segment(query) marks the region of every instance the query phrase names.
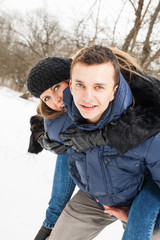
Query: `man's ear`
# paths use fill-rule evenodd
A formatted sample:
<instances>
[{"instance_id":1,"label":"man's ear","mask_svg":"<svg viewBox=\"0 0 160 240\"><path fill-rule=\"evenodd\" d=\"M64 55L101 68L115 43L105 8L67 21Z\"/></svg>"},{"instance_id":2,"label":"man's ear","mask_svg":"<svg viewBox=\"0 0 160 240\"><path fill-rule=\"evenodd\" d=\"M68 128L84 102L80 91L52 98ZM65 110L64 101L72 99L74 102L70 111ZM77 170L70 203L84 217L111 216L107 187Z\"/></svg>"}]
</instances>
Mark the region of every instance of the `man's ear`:
<instances>
[{"instance_id":1,"label":"man's ear","mask_svg":"<svg viewBox=\"0 0 160 240\"><path fill-rule=\"evenodd\" d=\"M119 85L117 85L114 90L114 98L116 93L117 92L118 86Z\"/></svg>"},{"instance_id":2,"label":"man's ear","mask_svg":"<svg viewBox=\"0 0 160 240\"><path fill-rule=\"evenodd\" d=\"M72 92L72 80L70 78L69 84L71 94Z\"/></svg>"},{"instance_id":3,"label":"man's ear","mask_svg":"<svg viewBox=\"0 0 160 240\"><path fill-rule=\"evenodd\" d=\"M112 97L110 101L113 101L115 97L118 87L118 85L114 88L113 92Z\"/></svg>"}]
</instances>

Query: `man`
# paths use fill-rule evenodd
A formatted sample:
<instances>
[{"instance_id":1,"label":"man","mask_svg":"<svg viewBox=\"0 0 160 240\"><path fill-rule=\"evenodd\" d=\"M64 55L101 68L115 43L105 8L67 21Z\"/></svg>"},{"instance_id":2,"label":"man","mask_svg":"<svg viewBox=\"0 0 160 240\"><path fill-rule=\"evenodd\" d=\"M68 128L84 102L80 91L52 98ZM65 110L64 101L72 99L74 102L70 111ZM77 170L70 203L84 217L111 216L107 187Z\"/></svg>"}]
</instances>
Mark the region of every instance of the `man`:
<instances>
[{"instance_id":1,"label":"man","mask_svg":"<svg viewBox=\"0 0 160 240\"><path fill-rule=\"evenodd\" d=\"M79 191L66 207L53 230L49 239L93 239L103 228L116 220L116 219L104 213L104 207L107 212L108 206L117 206L122 209L131 205L134 197L136 196L141 188L145 178L151 174L158 186L160 181L159 170L159 157L160 153L159 148L160 134L157 135L140 144L135 148L130 150L121 156L119 156L115 148L107 146L96 147L81 153L76 152L72 149L67 150L70 156L69 162L70 166L70 173L75 182L82 191ZM108 123L120 117L120 115L125 114L126 109L134 104L132 93L127 83L120 73L118 61L110 49L100 46L95 46L81 50L73 60L71 68L71 81L70 85L71 95L68 89L64 93L64 101L69 115L77 127L88 131L92 131L97 129L101 129Z\"/></svg>"}]
</instances>

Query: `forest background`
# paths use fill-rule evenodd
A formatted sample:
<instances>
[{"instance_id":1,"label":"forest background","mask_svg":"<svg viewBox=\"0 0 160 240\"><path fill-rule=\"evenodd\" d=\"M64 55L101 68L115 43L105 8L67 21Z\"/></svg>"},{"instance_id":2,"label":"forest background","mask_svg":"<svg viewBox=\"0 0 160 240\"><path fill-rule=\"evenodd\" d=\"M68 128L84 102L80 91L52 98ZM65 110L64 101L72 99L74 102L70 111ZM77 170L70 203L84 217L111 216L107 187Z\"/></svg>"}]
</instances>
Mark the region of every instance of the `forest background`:
<instances>
[{"instance_id":1,"label":"forest background","mask_svg":"<svg viewBox=\"0 0 160 240\"><path fill-rule=\"evenodd\" d=\"M59 56L68 57L72 56L75 52L83 47L95 44L101 44L118 48L126 52L135 57L146 72L159 78L160 74L160 0L116 0L112 1L104 0L88 0L74 1L65 1L59 0L59 5L54 1L52 7L48 4L44 2L40 7L35 8L24 11L13 9L13 10L6 8L6 2L10 0L0 0L1 7L0 12L0 86L6 86L20 92L26 92L26 81L27 75L31 67L40 59L49 56Z\"/></svg>"}]
</instances>

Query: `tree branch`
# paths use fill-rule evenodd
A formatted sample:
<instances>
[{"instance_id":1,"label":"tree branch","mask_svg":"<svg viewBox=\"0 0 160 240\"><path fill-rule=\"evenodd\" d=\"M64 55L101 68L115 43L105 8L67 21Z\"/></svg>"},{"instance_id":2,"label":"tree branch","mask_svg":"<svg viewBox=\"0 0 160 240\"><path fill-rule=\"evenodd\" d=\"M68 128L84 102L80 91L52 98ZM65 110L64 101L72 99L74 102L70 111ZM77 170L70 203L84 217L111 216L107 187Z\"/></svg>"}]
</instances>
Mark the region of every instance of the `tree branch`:
<instances>
[{"instance_id":1,"label":"tree branch","mask_svg":"<svg viewBox=\"0 0 160 240\"><path fill-rule=\"evenodd\" d=\"M122 50L127 52L131 42L134 37L135 34L137 34L140 28L141 24L141 15L144 2L144 0L139 0L138 7L136 11L135 12L136 17L134 25L132 29L131 29L129 34L128 34L122 47ZM132 3L131 0L130 2Z\"/></svg>"},{"instance_id":2,"label":"tree branch","mask_svg":"<svg viewBox=\"0 0 160 240\"><path fill-rule=\"evenodd\" d=\"M98 29L99 17L100 12L101 0L99 0L99 2L97 14L96 21L95 32L92 43L95 44L95 42L97 38Z\"/></svg>"},{"instance_id":3,"label":"tree branch","mask_svg":"<svg viewBox=\"0 0 160 240\"><path fill-rule=\"evenodd\" d=\"M150 19L151 19L148 30L146 38L144 44L142 52L141 66L142 64L142 67L150 54L151 48L150 43L149 41L152 34L153 29L155 21L156 21L158 14L160 11L160 0L158 4L158 5L155 9L155 13L154 11L153 15L151 15Z\"/></svg>"}]
</instances>

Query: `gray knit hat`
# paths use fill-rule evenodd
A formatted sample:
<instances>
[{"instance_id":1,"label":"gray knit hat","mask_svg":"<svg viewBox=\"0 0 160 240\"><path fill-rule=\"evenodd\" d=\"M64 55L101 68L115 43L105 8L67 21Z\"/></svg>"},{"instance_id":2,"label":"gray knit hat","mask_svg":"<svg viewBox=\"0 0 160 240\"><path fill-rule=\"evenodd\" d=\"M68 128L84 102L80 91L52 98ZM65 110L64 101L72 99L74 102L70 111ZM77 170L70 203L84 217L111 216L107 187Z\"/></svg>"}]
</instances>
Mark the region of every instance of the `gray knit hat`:
<instances>
[{"instance_id":1,"label":"gray knit hat","mask_svg":"<svg viewBox=\"0 0 160 240\"><path fill-rule=\"evenodd\" d=\"M27 82L27 87L30 93L35 97L39 98L42 93L49 88L58 83L62 81L66 80L70 78L70 68L72 60L71 58L53 57L48 57L43 59L42 59L33 66L28 75Z\"/></svg>"}]
</instances>

